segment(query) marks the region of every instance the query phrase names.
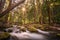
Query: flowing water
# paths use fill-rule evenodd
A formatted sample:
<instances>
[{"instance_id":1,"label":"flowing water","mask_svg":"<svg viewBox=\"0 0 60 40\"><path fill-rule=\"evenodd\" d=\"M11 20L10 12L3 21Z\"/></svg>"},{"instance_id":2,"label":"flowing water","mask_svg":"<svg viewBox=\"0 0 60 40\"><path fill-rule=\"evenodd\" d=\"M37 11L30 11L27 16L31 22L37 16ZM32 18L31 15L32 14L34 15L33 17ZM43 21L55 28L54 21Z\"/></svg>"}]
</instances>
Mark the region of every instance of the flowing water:
<instances>
[{"instance_id":1,"label":"flowing water","mask_svg":"<svg viewBox=\"0 0 60 40\"><path fill-rule=\"evenodd\" d=\"M13 26L13 28L8 28L13 30L12 31L10 34L11 36L9 40L50 40L50 35L49 37L50 33L50 32L43 31L38 29L36 30L40 33L31 33L30 31L26 30L26 32L20 32L20 29L17 29L17 26ZM8 30L8 29L7 28L7 30Z\"/></svg>"}]
</instances>

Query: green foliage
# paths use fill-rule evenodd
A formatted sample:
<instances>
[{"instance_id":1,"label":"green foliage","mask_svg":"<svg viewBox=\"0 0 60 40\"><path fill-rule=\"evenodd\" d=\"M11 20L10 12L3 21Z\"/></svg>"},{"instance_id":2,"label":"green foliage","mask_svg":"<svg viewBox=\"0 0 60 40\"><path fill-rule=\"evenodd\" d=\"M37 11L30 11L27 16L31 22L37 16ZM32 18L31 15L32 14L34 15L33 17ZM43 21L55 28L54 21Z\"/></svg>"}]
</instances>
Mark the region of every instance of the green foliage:
<instances>
[{"instance_id":1,"label":"green foliage","mask_svg":"<svg viewBox=\"0 0 60 40\"><path fill-rule=\"evenodd\" d=\"M56 1L60 3L60 0L58 0Z\"/></svg>"},{"instance_id":2,"label":"green foliage","mask_svg":"<svg viewBox=\"0 0 60 40\"><path fill-rule=\"evenodd\" d=\"M34 15L34 11L35 7L33 5L32 7L28 12L27 18L30 20L32 20L33 19L35 14Z\"/></svg>"},{"instance_id":3,"label":"green foliage","mask_svg":"<svg viewBox=\"0 0 60 40\"><path fill-rule=\"evenodd\" d=\"M60 23L60 5L55 5L53 11L54 9L53 14L54 12L54 22L56 23Z\"/></svg>"},{"instance_id":4,"label":"green foliage","mask_svg":"<svg viewBox=\"0 0 60 40\"><path fill-rule=\"evenodd\" d=\"M16 9L12 11L14 14L13 14L13 17L11 13L9 14L10 15L10 19L9 22L14 23L14 22L16 23L17 21L19 24L23 24L24 23L24 21L28 23L30 22L31 23L31 22L39 22L39 20L42 21L39 18L40 17L40 13L42 13L42 15L43 17L41 17L43 21L43 23L45 23L48 24L49 23L49 17L48 14L50 14L51 13L52 15L51 15L52 18L51 19L55 20L55 22L60 23L60 8L57 7L55 5L57 4L60 3L60 0L44 0L43 4L42 5L40 4L40 0L36 0L36 5L35 5L35 0L32 0L30 1L31 3L30 3L31 5L28 5L29 4L29 2L28 3L26 3L26 5L24 4L25 6L22 6L21 8L17 7L18 9ZM0 21L4 21L4 22L8 21L8 14L7 15L5 15L3 18L0 19ZM26 8L26 11L24 12L24 14L27 14L23 16L23 12L22 9L24 7ZM38 26L40 27L39 25L35 25L37 27ZM53 4L53 7L50 5ZM4 6L7 6L8 4ZM30 6L30 7L27 6ZM54 11L57 11L57 12ZM8 2L8 0L7 1ZM50 7L52 7L50 8ZM29 8L31 8L29 9ZM18 10L18 9L20 9ZM50 10L50 9L52 9ZM48 12L48 11L50 11ZM57 13L55 14L55 13ZM5 17L5 16L7 16ZM27 16L25 17L25 16ZM54 7L55 6L55 7ZM60 7L60 6L59 7ZM58 8L58 9L57 9ZM52 11L52 12L51 12ZM43 26L42 26L43 27ZM43 29L43 28L42 28Z\"/></svg>"},{"instance_id":5,"label":"green foliage","mask_svg":"<svg viewBox=\"0 0 60 40\"><path fill-rule=\"evenodd\" d=\"M54 18L54 19L56 23L60 23L60 13L58 13Z\"/></svg>"}]
</instances>

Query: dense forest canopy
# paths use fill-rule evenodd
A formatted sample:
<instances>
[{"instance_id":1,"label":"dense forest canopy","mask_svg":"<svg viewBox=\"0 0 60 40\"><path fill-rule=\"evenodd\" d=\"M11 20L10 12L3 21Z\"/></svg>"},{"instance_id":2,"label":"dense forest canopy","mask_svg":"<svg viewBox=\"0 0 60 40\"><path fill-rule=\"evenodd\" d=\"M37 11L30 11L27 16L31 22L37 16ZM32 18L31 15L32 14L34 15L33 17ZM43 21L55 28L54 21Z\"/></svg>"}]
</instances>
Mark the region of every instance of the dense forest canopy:
<instances>
[{"instance_id":1,"label":"dense forest canopy","mask_svg":"<svg viewBox=\"0 0 60 40\"><path fill-rule=\"evenodd\" d=\"M60 24L60 0L0 0L0 23L5 23L10 24L8 25L13 24L20 24L18 25L23 24L28 24L35 23L42 24L46 24L51 25ZM3 24L1 24L1 25L2 25Z\"/></svg>"}]
</instances>

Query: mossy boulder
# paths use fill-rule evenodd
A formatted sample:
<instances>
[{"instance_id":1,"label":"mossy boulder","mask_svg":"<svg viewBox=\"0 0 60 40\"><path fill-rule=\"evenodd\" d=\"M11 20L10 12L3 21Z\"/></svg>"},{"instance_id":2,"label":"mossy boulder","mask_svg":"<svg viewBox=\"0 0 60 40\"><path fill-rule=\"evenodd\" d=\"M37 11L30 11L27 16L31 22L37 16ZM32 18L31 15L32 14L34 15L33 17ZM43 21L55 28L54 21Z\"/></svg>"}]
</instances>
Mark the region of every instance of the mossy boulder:
<instances>
[{"instance_id":1,"label":"mossy boulder","mask_svg":"<svg viewBox=\"0 0 60 40\"><path fill-rule=\"evenodd\" d=\"M42 30L46 31L44 30L48 30L49 25L47 24L42 24L44 25L40 25L38 28L38 29Z\"/></svg>"},{"instance_id":2,"label":"mossy boulder","mask_svg":"<svg viewBox=\"0 0 60 40\"><path fill-rule=\"evenodd\" d=\"M31 32L37 32L37 31L35 27L31 27L27 29Z\"/></svg>"},{"instance_id":3,"label":"mossy boulder","mask_svg":"<svg viewBox=\"0 0 60 40\"><path fill-rule=\"evenodd\" d=\"M2 32L1 34L0 32L0 40L8 39L10 36L10 34L6 32Z\"/></svg>"},{"instance_id":4,"label":"mossy boulder","mask_svg":"<svg viewBox=\"0 0 60 40\"><path fill-rule=\"evenodd\" d=\"M20 27L20 31L26 32L26 28L24 27Z\"/></svg>"}]
</instances>

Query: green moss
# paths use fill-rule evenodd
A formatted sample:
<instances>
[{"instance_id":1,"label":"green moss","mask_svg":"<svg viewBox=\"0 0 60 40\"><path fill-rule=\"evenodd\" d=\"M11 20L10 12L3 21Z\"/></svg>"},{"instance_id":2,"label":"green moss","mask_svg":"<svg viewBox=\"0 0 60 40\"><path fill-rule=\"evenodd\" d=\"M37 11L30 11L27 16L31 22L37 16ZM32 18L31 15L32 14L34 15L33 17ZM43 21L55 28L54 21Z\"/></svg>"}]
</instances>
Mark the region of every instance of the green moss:
<instances>
[{"instance_id":1,"label":"green moss","mask_svg":"<svg viewBox=\"0 0 60 40\"><path fill-rule=\"evenodd\" d=\"M35 27L31 27L27 29L31 32L37 32L37 31Z\"/></svg>"},{"instance_id":2,"label":"green moss","mask_svg":"<svg viewBox=\"0 0 60 40\"><path fill-rule=\"evenodd\" d=\"M36 27L41 30L45 30L48 29L49 25L47 24L42 24L44 25L39 25L39 27Z\"/></svg>"},{"instance_id":3,"label":"green moss","mask_svg":"<svg viewBox=\"0 0 60 40\"><path fill-rule=\"evenodd\" d=\"M56 34L59 36L60 36L60 34Z\"/></svg>"},{"instance_id":4,"label":"green moss","mask_svg":"<svg viewBox=\"0 0 60 40\"><path fill-rule=\"evenodd\" d=\"M5 32L1 33L0 34L0 39L5 39L9 37L10 36L9 33Z\"/></svg>"}]
</instances>

